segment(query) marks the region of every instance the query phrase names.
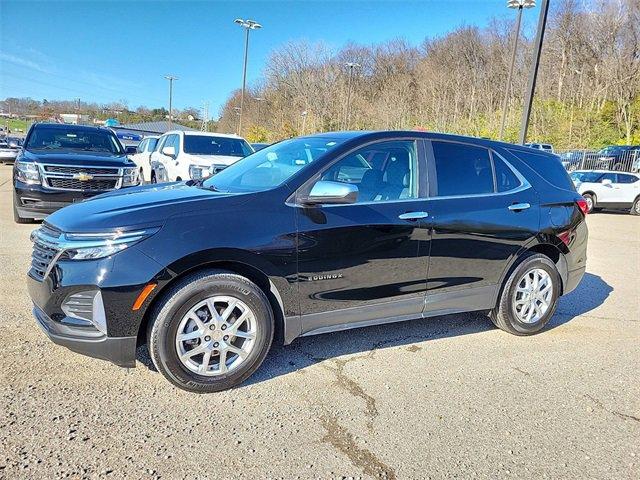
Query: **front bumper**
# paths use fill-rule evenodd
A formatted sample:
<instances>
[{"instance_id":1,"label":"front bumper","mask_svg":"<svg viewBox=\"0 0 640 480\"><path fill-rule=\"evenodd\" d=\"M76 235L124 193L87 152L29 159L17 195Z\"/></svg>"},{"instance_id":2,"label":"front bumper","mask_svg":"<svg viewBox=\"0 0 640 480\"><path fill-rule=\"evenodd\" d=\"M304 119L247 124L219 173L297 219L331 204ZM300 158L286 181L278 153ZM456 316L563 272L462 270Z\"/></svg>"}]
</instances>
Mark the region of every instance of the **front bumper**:
<instances>
[{"instance_id":1,"label":"front bumper","mask_svg":"<svg viewBox=\"0 0 640 480\"><path fill-rule=\"evenodd\" d=\"M14 162L17 157L18 153L18 150L0 150L0 161L9 162Z\"/></svg>"},{"instance_id":2,"label":"front bumper","mask_svg":"<svg viewBox=\"0 0 640 480\"><path fill-rule=\"evenodd\" d=\"M95 330L87 327L71 326L63 319L59 322L51 319L38 306L34 305L33 314L38 324L50 340L75 352L92 357L109 361L119 366L129 368L135 367L136 336L120 337L109 337Z\"/></svg>"},{"instance_id":3,"label":"front bumper","mask_svg":"<svg viewBox=\"0 0 640 480\"><path fill-rule=\"evenodd\" d=\"M16 208L21 217L26 218L43 219L50 214L70 204L91 198L102 193L106 193L106 191L76 191L54 190L48 189L39 184L33 185L15 181L14 186Z\"/></svg>"}]
</instances>

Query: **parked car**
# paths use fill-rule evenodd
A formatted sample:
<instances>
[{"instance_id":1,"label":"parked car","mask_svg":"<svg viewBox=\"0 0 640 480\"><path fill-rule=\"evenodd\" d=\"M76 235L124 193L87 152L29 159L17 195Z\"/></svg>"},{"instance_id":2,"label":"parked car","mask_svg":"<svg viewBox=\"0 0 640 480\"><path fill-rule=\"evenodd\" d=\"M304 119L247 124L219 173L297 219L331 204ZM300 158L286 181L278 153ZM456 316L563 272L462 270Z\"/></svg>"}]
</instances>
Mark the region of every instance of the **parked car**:
<instances>
[{"instance_id":1,"label":"parked car","mask_svg":"<svg viewBox=\"0 0 640 480\"><path fill-rule=\"evenodd\" d=\"M22 146L22 139L15 137L6 137L0 141L0 162L5 163L13 163L15 160Z\"/></svg>"},{"instance_id":2,"label":"parked car","mask_svg":"<svg viewBox=\"0 0 640 480\"><path fill-rule=\"evenodd\" d=\"M594 169L623 171L630 171L632 166L640 155L640 145L620 145L616 146L608 146L598 151L595 155L596 159L592 167Z\"/></svg>"},{"instance_id":3,"label":"parked car","mask_svg":"<svg viewBox=\"0 0 640 480\"><path fill-rule=\"evenodd\" d=\"M150 181L154 183L201 179L218 172L242 158L254 152L251 146L240 136L194 131L172 131L160 136L156 148L151 155L152 170Z\"/></svg>"},{"instance_id":4,"label":"parked car","mask_svg":"<svg viewBox=\"0 0 640 480\"><path fill-rule=\"evenodd\" d=\"M525 146L531 148L540 150L551 153L555 153L552 145L551 144L533 143L526 143Z\"/></svg>"},{"instance_id":5,"label":"parked car","mask_svg":"<svg viewBox=\"0 0 640 480\"><path fill-rule=\"evenodd\" d=\"M101 193L139 184L138 170L134 162L128 159L120 142L110 130L102 127L39 123L32 126L25 139L23 147L16 159L13 169L14 196L13 201L14 220L18 223L26 223L44 218L53 212L67 205L87 199Z\"/></svg>"},{"instance_id":6,"label":"parked car","mask_svg":"<svg viewBox=\"0 0 640 480\"><path fill-rule=\"evenodd\" d=\"M640 174L616 172L603 170L581 170L570 173L578 192L583 196L587 203L587 208L589 212L600 209L620 209L627 210L634 215L640 215Z\"/></svg>"},{"instance_id":7,"label":"parked car","mask_svg":"<svg viewBox=\"0 0 640 480\"><path fill-rule=\"evenodd\" d=\"M262 363L274 340L288 344L300 336L467 311L488 311L495 325L515 335L530 335L542 329L554 314L559 296L573 291L585 272L587 239L586 205L555 156L514 145L466 137L420 132L340 132L296 138L273 144L205 180L138 187L126 193L113 192L53 213L34 234L33 262L27 278L36 320L51 340L75 351L128 367L135 366L136 345L148 341L151 360L168 381L185 390L209 393L232 387L247 379Z\"/></svg>"},{"instance_id":8,"label":"parked car","mask_svg":"<svg viewBox=\"0 0 640 480\"><path fill-rule=\"evenodd\" d=\"M138 145L134 154L130 155L131 160L135 162L139 169L139 173L140 177L143 182L151 182L151 155L155 148L159 138L159 136L146 136Z\"/></svg>"},{"instance_id":9,"label":"parked car","mask_svg":"<svg viewBox=\"0 0 640 480\"><path fill-rule=\"evenodd\" d=\"M267 143L252 143L251 145L254 150L254 151L258 151L269 146L271 144Z\"/></svg>"}]
</instances>

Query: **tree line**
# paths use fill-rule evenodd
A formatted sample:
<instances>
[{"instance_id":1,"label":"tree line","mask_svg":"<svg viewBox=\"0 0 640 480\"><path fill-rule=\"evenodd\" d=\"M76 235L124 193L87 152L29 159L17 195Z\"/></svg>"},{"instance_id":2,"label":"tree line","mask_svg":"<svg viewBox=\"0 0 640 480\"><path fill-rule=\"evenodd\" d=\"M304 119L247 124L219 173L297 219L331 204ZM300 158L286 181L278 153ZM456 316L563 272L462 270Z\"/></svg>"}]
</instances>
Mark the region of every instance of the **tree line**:
<instances>
[{"instance_id":1,"label":"tree line","mask_svg":"<svg viewBox=\"0 0 640 480\"><path fill-rule=\"evenodd\" d=\"M334 52L324 44L303 41L289 42L271 53L261 82L248 88L245 97L242 134L252 141L273 141L305 133L346 129L421 129L493 138L497 139L514 34L513 21L494 19L485 29L466 25L441 37L425 39L421 45L413 45L401 38L376 45L349 44ZM529 132L529 140L553 143L558 148L594 148L617 143L640 144L640 0L561 0L553 2L548 21ZM532 58L532 34L522 34L516 60L504 140L516 142L528 76ZM223 105L217 129L233 133L237 128L240 91L234 91ZM349 95L349 62L356 62ZM349 115L346 108L349 96L351 106Z\"/></svg>"}]
</instances>

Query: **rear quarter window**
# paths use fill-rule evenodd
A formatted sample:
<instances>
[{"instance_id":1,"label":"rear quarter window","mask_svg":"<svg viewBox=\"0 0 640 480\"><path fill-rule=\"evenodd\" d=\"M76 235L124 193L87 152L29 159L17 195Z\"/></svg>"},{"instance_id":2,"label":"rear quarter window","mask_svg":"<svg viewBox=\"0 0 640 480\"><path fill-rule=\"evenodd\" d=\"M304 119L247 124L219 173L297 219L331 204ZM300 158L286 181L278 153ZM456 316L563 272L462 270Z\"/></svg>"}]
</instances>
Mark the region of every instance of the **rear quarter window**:
<instances>
[{"instance_id":1,"label":"rear quarter window","mask_svg":"<svg viewBox=\"0 0 640 480\"><path fill-rule=\"evenodd\" d=\"M553 186L566 190L575 191L574 185L568 173L562 165L558 156L534 152L527 152L519 150L510 150L508 151L525 163L540 176Z\"/></svg>"}]
</instances>

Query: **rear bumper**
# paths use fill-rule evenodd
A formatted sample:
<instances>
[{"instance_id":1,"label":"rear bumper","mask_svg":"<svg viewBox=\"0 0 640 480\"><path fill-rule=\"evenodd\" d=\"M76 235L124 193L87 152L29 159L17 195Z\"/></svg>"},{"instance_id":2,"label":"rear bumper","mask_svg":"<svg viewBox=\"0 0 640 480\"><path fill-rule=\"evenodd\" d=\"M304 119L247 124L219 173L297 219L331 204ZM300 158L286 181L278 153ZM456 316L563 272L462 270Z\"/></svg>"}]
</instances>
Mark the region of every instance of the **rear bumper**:
<instances>
[{"instance_id":1,"label":"rear bumper","mask_svg":"<svg viewBox=\"0 0 640 480\"><path fill-rule=\"evenodd\" d=\"M33 312L35 319L40 327L53 343L66 347L75 352L92 357L109 361L119 366L130 368L135 367L136 336L124 337L109 337L90 327L71 326L63 319L59 322L51 319L38 307L34 305Z\"/></svg>"},{"instance_id":2,"label":"rear bumper","mask_svg":"<svg viewBox=\"0 0 640 480\"><path fill-rule=\"evenodd\" d=\"M568 272L567 278L563 290L563 295L568 293L574 290L578 285L582 279L585 273L586 267L582 267Z\"/></svg>"}]
</instances>

